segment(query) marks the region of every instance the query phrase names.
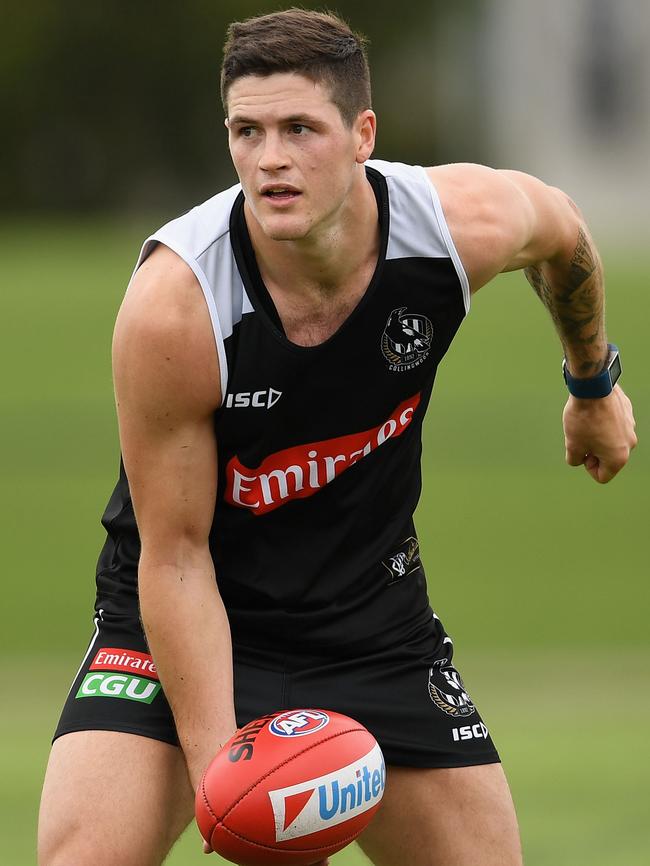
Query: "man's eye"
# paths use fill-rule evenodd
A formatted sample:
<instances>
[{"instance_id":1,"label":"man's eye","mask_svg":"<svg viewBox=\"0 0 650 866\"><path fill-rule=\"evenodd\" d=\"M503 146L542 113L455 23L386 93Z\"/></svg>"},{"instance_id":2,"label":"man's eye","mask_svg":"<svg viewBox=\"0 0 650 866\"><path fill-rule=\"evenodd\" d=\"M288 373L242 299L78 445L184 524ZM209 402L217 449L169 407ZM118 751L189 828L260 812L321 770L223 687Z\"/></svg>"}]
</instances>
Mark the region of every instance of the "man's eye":
<instances>
[{"instance_id":1,"label":"man's eye","mask_svg":"<svg viewBox=\"0 0 650 866\"><path fill-rule=\"evenodd\" d=\"M291 127L291 131L295 134L300 135L304 134L310 129L306 125L302 124L293 124Z\"/></svg>"},{"instance_id":2,"label":"man's eye","mask_svg":"<svg viewBox=\"0 0 650 866\"><path fill-rule=\"evenodd\" d=\"M246 138L251 138L254 133L254 127L241 127L239 130L239 136Z\"/></svg>"}]
</instances>

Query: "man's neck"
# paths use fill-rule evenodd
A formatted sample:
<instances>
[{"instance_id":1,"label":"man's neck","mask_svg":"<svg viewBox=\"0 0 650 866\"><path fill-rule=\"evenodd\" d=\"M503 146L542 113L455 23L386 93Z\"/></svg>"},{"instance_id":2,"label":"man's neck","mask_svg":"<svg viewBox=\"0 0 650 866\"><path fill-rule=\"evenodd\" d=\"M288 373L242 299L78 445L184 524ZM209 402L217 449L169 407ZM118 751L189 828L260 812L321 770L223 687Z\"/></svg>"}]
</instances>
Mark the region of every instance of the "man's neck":
<instances>
[{"instance_id":1,"label":"man's neck","mask_svg":"<svg viewBox=\"0 0 650 866\"><path fill-rule=\"evenodd\" d=\"M351 279L368 264L369 259L376 261L379 251L379 227L377 207L374 192L364 173L339 210L326 224L318 227L304 239L275 241L266 235L250 210L245 206L245 217L261 275L268 287L277 286L287 295L315 292L332 297L345 290Z\"/></svg>"}]
</instances>

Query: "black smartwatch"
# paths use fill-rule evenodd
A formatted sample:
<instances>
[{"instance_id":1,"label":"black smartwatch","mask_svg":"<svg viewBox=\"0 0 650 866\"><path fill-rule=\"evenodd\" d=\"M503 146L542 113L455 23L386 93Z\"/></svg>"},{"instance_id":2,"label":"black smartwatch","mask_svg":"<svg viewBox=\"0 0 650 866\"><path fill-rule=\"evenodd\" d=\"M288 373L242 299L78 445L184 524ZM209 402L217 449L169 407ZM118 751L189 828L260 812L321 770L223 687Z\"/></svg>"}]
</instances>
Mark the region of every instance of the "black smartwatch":
<instances>
[{"instance_id":1,"label":"black smartwatch","mask_svg":"<svg viewBox=\"0 0 650 866\"><path fill-rule=\"evenodd\" d=\"M576 397L586 399L601 398L610 395L621 373L621 365L618 347L612 344L608 344L609 353L605 367L598 375L588 378L575 378L569 372L565 358L562 366L563 374L569 393Z\"/></svg>"}]
</instances>

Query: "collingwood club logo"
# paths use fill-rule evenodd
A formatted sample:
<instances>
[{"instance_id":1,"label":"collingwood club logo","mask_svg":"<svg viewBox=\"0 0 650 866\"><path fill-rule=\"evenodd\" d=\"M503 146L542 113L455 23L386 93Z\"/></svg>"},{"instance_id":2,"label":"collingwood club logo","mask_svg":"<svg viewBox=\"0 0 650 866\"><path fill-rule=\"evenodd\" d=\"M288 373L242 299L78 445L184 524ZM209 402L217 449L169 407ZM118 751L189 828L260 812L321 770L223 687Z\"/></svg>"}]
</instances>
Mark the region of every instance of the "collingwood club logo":
<instances>
[{"instance_id":1,"label":"collingwood club logo","mask_svg":"<svg viewBox=\"0 0 650 866\"><path fill-rule=\"evenodd\" d=\"M382 353L389 363L389 371L405 371L413 369L423 363L430 351L433 334L433 327L431 321L423 315L408 313L406 307L393 309L389 316L381 338L381 345Z\"/></svg>"},{"instance_id":2,"label":"collingwood club logo","mask_svg":"<svg viewBox=\"0 0 650 866\"><path fill-rule=\"evenodd\" d=\"M466 691L460 675L446 658L436 662L429 670L428 690L431 699L438 708L448 715L457 717L472 715L475 711L475 707ZM434 680L437 680L443 685L444 689L439 687ZM447 692L447 688L452 688L451 692Z\"/></svg>"}]
</instances>

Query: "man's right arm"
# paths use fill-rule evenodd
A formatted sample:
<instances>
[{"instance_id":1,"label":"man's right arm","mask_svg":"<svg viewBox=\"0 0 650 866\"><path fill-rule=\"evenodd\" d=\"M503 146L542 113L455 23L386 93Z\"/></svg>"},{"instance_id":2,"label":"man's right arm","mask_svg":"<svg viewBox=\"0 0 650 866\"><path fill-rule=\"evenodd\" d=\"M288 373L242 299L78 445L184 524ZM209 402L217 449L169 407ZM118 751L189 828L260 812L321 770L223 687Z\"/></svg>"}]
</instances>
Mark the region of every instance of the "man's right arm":
<instances>
[{"instance_id":1,"label":"man's right arm","mask_svg":"<svg viewBox=\"0 0 650 866\"><path fill-rule=\"evenodd\" d=\"M439 192L450 230L473 292L501 272L522 269L551 314L563 346L568 369L575 377L590 378L602 370L609 354L604 321L604 288L600 261L583 218L575 204L562 192L529 175L514 171L493 170L484 166L458 164L428 169L429 176ZM617 384L610 395L602 398L584 399L569 396L563 415L567 462L575 466L582 464L597 482L605 483L612 479L626 463L636 441L631 403Z\"/></svg>"},{"instance_id":2,"label":"man's right arm","mask_svg":"<svg viewBox=\"0 0 650 866\"><path fill-rule=\"evenodd\" d=\"M138 573L140 610L148 642L171 707L194 788L206 765L235 729L230 633L227 616L218 591L209 544L217 487L217 454L212 415L221 402L219 367L209 315L199 286L190 268L169 248L159 245L136 272L117 319L113 349L114 378L122 452L142 546Z\"/></svg>"}]
</instances>

